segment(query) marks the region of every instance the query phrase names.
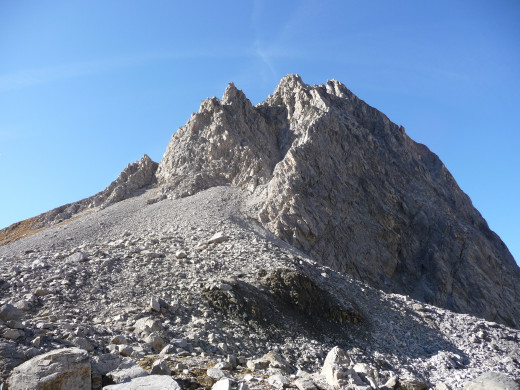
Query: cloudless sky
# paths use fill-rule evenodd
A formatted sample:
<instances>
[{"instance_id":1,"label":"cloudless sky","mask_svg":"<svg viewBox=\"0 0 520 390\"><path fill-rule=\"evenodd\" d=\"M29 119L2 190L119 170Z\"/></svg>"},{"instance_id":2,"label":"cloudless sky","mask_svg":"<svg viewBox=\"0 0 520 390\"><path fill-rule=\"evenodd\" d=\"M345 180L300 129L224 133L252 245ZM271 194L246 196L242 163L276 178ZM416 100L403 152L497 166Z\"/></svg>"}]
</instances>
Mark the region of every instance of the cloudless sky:
<instances>
[{"instance_id":1,"label":"cloudless sky","mask_svg":"<svg viewBox=\"0 0 520 390\"><path fill-rule=\"evenodd\" d=\"M517 0L419 1L310 1L193 1L73 0L25 1L2 0L0 6L0 228L67 203L88 197L104 189L126 165L146 155L159 162L172 134L189 119L206 97L221 96L228 82L233 81L255 104L264 100L286 73L299 73L307 84L321 84L333 78L342 82L359 97L405 127L409 136L436 152L492 228L506 243L516 260L520 261L520 4Z\"/></svg>"}]
</instances>

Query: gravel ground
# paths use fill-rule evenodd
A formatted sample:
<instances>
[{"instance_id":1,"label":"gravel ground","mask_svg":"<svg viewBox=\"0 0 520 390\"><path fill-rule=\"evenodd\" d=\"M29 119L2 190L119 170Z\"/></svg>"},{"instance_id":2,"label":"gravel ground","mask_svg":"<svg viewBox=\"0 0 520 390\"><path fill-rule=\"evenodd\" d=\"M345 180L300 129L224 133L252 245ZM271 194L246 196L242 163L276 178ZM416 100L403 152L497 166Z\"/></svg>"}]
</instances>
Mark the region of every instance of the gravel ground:
<instances>
[{"instance_id":1,"label":"gravel ground","mask_svg":"<svg viewBox=\"0 0 520 390\"><path fill-rule=\"evenodd\" d=\"M520 379L520 331L497 324L423 304L401 295L384 293L321 265L265 230L251 217L254 204L241 190L233 187L216 187L182 199L165 199L148 205L147 200L156 198L159 193L155 188L104 209L89 210L76 218L0 248L0 305L13 304L22 315L0 320L0 373L5 380L13 367L34 356L59 348L75 346L88 350L93 363L109 355L129 359L150 371L153 363L164 358L173 376L184 388L210 387L214 381L206 370L237 358L238 365L223 372L237 383L247 382L249 388L279 387L272 376L285 375L293 387L297 381L309 377L316 386L329 386L318 374L328 352L337 344L344 349L355 363L367 363L379 387L397 374L402 384L414 381L432 387L445 385L455 390L485 372L498 371ZM269 353L279 354L287 363L285 370L274 364L262 368L250 363ZM148 318L158 326L139 327ZM106 373L101 373L104 383L108 383Z\"/></svg>"}]
</instances>

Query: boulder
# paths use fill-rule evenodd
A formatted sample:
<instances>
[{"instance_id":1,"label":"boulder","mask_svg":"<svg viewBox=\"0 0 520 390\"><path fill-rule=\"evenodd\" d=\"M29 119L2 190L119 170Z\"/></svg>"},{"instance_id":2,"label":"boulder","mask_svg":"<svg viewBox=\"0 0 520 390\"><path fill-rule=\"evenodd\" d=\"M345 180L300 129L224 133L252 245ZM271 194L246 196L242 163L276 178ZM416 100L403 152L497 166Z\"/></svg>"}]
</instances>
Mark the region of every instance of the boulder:
<instances>
[{"instance_id":1,"label":"boulder","mask_svg":"<svg viewBox=\"0 0 520 390\"><path fill-rule=\"evenodd\" d=\"M351 363L351 359L345 351L340 348L336 346L329 351L326 358L321 371L321 375L323 375L329 385L336 388L341 386L342 382L340 381L346 376L346 372L348 368Z\"/></svg>"},{"instance_id":2,"label":"boulder","mask_svg":"<svg viewBox=\"0 0 520 390\"><path fill-rule=\"evenodd\" d=\"M22 318L23 314L23 312L14 306L10 304L5 304L0 307L0 320L4 321L5 322Z\"/></svg>"},{"instance_id":3,"label":"boulder","mask_svg":"<svg viewBox=\"0 0 520 390\"><path fill-rule=\"evenodd\" d=\"M134 325L134 333L139 334L149 335L153 332L162 331L163 327L161 321L157 319L150 317L143 317L136 321Z\"/></svg>"},{"instance_id":4,"label":"boulder","mask_svg":"<svg viewBox=\"0 0 520 390\"><path fill-rule=\"evenodd\" d=\"M115 383L121 383L129 381L135 378L143 377L144 376L148 376L148 372L142 368L132 361L129 365L122 365L118 367L118 368L107 373L106 376Z\"/></svg>"},{"instance_id":5,"label":"boulder","mask_svg":"<svg viewBox=\"0 0 520 390\"><path fill-rule=\"evenodd\" d=\"M175 380L169 376L165 375L149 375L151 376L135 378L129 381L129 382L112 385L110 385L103 387L103 390L139 390L143 389L156 390L181 390L181 388Z\"/></svg>"},{"instance_id":6,"label":"boulder","mask_svg":"<svg viewBox=\"0 0 520 390\"><path fill-rule=\"evenodd\" d=\"M91 367L87 351L77 348L68 348L53 351L37 356L14 368L8 381L9 389L14 390L30 389L37 390L51 389L62 390L67 390L71 389L80 390L91 390Z\"/></svg>"},{"instance_id":7,"label":"boulder","mask_svg":"<svg viewBox=\"0 0 520 390\"><path fill-rule=\"evenodd\" d=\"M228 378L223 378L219 380L211 387L211 390L231 390L231 380Z\"/></svg>"},{"instance_id":8,"label":"boulder","mask_svg":"<svg viewBox=\"0 0 520 390\"><path fill-rule=\"evenodd\" d=\"M464 390L520 390L520 385L512 378L506 374L497 372L487 372L476 378L465 385Z\"/></svg>"}]
</instances>

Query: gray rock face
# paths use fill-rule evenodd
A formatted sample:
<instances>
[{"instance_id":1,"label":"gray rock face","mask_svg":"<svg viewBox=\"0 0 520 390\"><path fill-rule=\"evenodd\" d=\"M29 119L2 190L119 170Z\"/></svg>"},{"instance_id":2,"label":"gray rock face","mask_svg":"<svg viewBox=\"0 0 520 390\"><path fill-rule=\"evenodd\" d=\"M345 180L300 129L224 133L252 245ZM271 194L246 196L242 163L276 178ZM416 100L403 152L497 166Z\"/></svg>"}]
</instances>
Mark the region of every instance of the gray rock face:
<instances>
[{"instance_id":1,"label":"gray rock face","mask_svg":"<svg viewBox=\"0 0 520 390\"><path fill-rule=\"evenodd\" d=\"M266 109L271 113L264 115L262 110L253 107L250 101L233 84L229 84L221 101L214 97L202 102L199 112L191 117L189 121L173 135L157 171L157 177L160 182L167 184L181 196L186 196L214 186L232 184L253 189L260 184L265 184L270 180L274 166L282 159L278 144L278 137L282 132L284 124L283 108Z\"/></svg>"},{"instance_id":2,"label":"gray rock face","mask_svg":"<svg viewBox=\"0 0 520 390\"><path fill-rule=\"evenodd\" d=\"M407 294L417 299L456 311L475 315L516 327L520 327L520 308L515 304L520 298L520 270L501 239L493 232L437 156L426 147L411 140L400 127L393 123L383 114L360 100L342 84L334 80L312 87L304 83L298 75L285 76L266 101L254 107L233 84L229 85L220 101L216 98L204 100L200 109L172 138L157 171L158 182L178 196L186 196L212 186L231 184L250 190L259 207L258 219L277 236L337 270L348 273L383 290Z\"/></svg>"},{"instance_id":3,"label":"gray rock face","mask_svg":"<svg viewBox=\"0 0 520 390\"><path fill-rule=\"evenodd\" d=\"M65 349L55 350L45 354L37 356L20 365L13 370L9 379L8 384L10 390L35 389L51 389L62 390L71 389L86 390L91 388L91 368L87 351L75 348Z\"/></svg>"}]
</instances>

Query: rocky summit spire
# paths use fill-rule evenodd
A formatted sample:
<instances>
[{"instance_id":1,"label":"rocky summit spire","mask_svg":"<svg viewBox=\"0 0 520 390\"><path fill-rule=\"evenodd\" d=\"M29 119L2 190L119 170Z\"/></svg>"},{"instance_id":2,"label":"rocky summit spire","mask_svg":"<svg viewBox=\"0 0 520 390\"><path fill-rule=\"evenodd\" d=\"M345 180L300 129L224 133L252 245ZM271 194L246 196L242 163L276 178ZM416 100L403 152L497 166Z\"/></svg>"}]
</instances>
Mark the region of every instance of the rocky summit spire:
<instances>
[{"instance_id":1,"label":"rocky summit spire","mask_svg":"<svg viewBox=\"0 0 520 390\"><path fill-rule=\"evenodd\" d=\"M242 92L232 84L228 86L221 101L213 99L174 134L157 171L158 182L179 196L185 196L216 185L236 185L247 190L260 200L259 221L279 237L316 258L320 262L385 290L407 294L426 302L461 312L470 313L520 328L520 270L501 239L493 232L437 156L425 146L415 142L406 135L403 128L391 122L385 115L358 98L337 80L329 80L326 85L308 86L297 74L284 77L266 101L253 107Z\"/></svg>"}]
</instances>

